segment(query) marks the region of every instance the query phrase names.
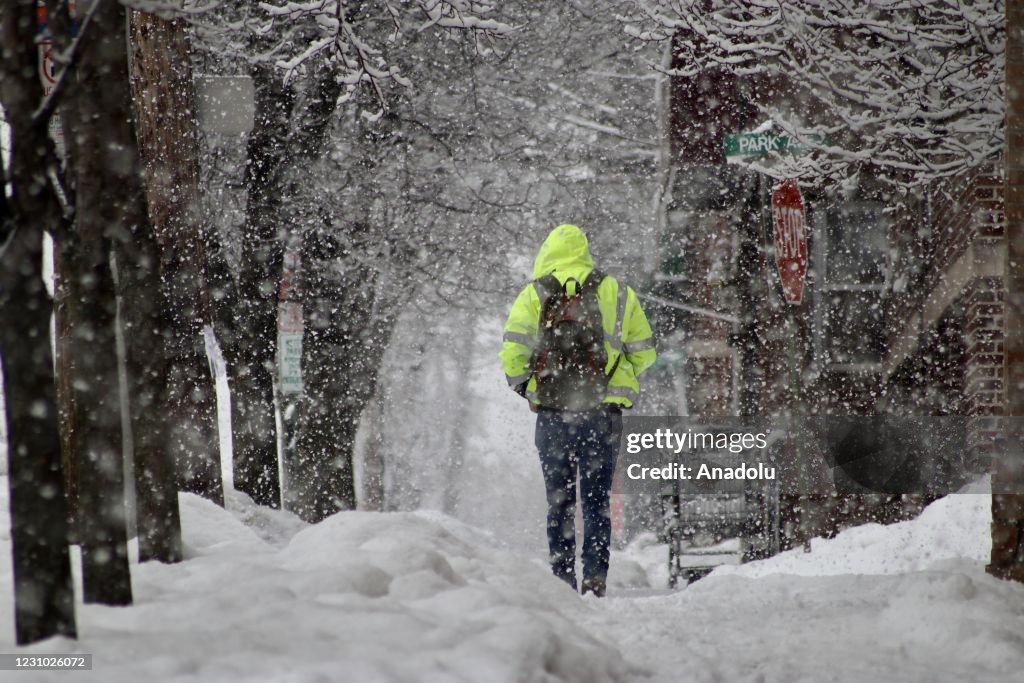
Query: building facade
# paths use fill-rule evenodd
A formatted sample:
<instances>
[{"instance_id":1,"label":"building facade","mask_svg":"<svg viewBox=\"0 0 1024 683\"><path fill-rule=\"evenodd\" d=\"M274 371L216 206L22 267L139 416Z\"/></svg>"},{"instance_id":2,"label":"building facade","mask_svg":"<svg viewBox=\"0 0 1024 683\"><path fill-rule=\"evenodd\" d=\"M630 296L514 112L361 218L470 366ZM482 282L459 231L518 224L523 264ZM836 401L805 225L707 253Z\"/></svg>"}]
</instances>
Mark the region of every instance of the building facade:
<instances>
[{"instance_id":1,"label":"building facade","mask_svg":"<svg viewBox=\"0 0 1024 683\"><path fill-rule=\"evenodd\" d=\"M1004 279L1006 257L1002 162L998 160L976 169L973 174L924 187L915 195L896 195L866 168L841 194L805 189L809 264L803 302L798 305L785 304L775 266L769 206L773 179L725 162L724 135L749 131L759 124L751 93L764 85L739 82L728 75L705 72L693 78L667 77L664 130L668 140L659 223L662 260L650 286L663 361L658 369L661 403L651 411L704 416L740 415L769 418L787 415L926 415L962 418L966 448L950 476L964 481L988 471L1005 408ZM915 513L926 498L863 495L784 499L778 521L785 546L865 520L890 521Z\"/></svg>"}]
</instances>

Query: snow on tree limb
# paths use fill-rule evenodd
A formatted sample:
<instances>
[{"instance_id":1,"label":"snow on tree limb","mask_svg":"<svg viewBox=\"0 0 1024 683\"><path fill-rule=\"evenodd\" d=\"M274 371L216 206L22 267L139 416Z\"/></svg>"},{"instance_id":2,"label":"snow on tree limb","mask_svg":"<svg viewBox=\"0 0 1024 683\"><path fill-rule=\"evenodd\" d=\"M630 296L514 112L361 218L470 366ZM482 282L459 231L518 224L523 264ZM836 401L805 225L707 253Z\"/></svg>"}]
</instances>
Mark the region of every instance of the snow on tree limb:
<instances>
[{"instance_id":1,"label":"snow on tree limb","mask_svg":"<svg viewBox=\"0 0 1024 683\"><path fill-rule=\"evenodd\" d=\"M422 30L435 25L444 28L478 31L499 35L511 31L512 27L499 21L483 18L482 14L491 11L492 7L487 3L470 0L451 0L446 2L441 0L420 0L420 4L424 13L429 17L429 22L418 29Z\"/></svg>"},{"instance_id":2,"label":"snow on tree limb","mask_svg":"<svg viewBox=\"0 0 1024 683\"><path fill-rule=\"evenodd\" d=\"M407 11L386 0L378 7L370 9L361 4L334 0L312 0L305 2L262 2L257 6L271 21L256 30L265 35L275 34L281 37L265 55L284 71L286 80L292 80L318 60L336 70L338 81L346 86L338 102L350 100L359 84L367 84L373 89L381 111L371 116L379 117L385 107L384 84L388 82L411 88L411 83L388 57L385 50L412 21ZM410 29L419 32L432 27L448 30L469 32L478 41L484 37L500 36L513 30L512 26L486 16L494 10L492 4L483 0L417 0L412 4L427 20ZM365 35L379 36L382 22L391 26L390 37L381 39L379 44L373 44ZM364 33L364 24L372 25Z\"/></svg>"},{"instance_id":3,"label":"snow on tree limb","mask_svg":"<svg viewBox=\"0 0 1024 683\"><path fill-rule=\"evenodd\" d=\"M673 42L677 56L671 74L691 78L709 70L725 71L753 83L769 78L784 84L781 93L750 92L752 101L774 122L776 128L806 143L812 158L797 161L782 159L768 169L773 176L792 174L835 179L845 176L866 161L896 174L905 186L962 173L997 157L1003 145L1005 10L1004 0L867 0L853 4L840 0L754 0L740 4L723 0L630 0L629 9L621 18L629 35L644 42ZM801 139L812 129L829 133L827 142ZM788 108L778 107L779 94L791 101Z\"/></svg>"},{"instance_id":4,"label":"snow on tree limb","mask_svg":"<svg viewBox=\"0 0 1024 683\"><path fill-rule=\"evenodd\" d=\"M220 8L225 4L225 0L120 0L121 4L128 8L167 19L172 19L184 16L199 16L211 12Z\"/></svg>"}]
</instances>

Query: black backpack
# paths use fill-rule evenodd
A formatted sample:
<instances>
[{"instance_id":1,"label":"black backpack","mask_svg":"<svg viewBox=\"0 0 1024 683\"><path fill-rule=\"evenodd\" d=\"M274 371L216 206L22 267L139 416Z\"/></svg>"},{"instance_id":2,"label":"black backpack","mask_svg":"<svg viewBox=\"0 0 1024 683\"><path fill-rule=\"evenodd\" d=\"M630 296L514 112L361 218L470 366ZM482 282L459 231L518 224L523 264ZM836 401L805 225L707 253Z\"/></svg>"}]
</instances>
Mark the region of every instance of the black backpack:
<instances>
[{"instance_id":1,"label":"black backpack","mask_svg":"<svg viewBox=\"0 0 1024 683\"><path fill-rule=\"evenodd\" d=\"M572 277L562 285L553 274L534 281L541 303L538 342L530 361L530 368L537 379L537 399L542 406L569 411L583 411L599 407L605 395L608 379L615 369L606 374L605 367L608 359L604 344L604 331L597 293L598 288L605 275L594 269L582 284ZM569 283L576 283L571 294Z\"/></svg>"}]
</instances>

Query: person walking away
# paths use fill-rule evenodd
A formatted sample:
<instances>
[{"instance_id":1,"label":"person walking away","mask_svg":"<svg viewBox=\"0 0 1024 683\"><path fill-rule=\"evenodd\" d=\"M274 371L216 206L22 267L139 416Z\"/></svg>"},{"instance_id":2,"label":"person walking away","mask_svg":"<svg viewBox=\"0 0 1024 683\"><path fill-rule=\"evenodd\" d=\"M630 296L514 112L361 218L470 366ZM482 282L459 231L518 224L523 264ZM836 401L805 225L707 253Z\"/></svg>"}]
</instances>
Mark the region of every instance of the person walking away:
<instances>
[{"instance_id":1,"label":"person walking away","mask_svg":"<svg viewBox=\"0 0 1024 683\"><path fill-rule=\"evenodd\" d=\"M640 390L638 378L657 358L651 328L633 290L595 268L586 236L579 227L563 223L550 232L537 254L532 280L517 296L505 325L500 357L509 386L527 400L537 416L535 438L545 482L548 506L547 532L552 572L576 590L576 481L578 476L583 515L582 592L605 595L611 536L609 498L621 432L621 410L631 408Z\"/></svg>"}]
</instances>

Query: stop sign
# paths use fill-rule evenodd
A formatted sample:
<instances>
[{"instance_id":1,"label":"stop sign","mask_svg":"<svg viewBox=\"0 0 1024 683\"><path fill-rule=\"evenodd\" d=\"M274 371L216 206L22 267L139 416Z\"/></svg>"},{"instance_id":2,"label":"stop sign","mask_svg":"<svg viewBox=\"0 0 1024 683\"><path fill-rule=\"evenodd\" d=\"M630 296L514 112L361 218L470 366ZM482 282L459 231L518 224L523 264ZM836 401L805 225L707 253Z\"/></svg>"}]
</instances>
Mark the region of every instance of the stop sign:
<instances>
[{"instance_id":1,"label":"stop sign","mask_svg":"<svg viewBox=\"0 0 1024 683\"><path fill-rule=\"evenodd\" d=\"M796 180L788 179L775 187L772 197L772 214L776 262L785 298L788 303L795 304L801 303L804 283L808 265L808 249L804 205Z\"/></svg>"}]
</instances>

